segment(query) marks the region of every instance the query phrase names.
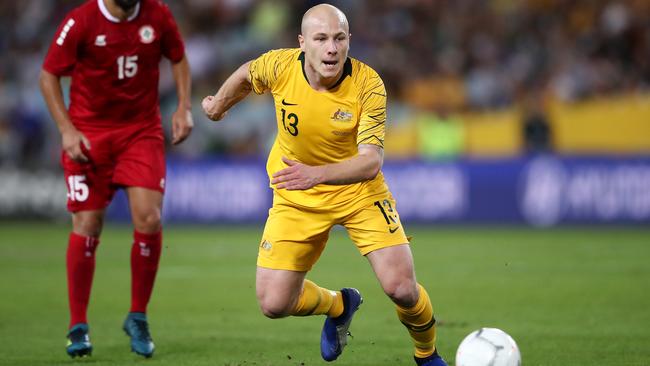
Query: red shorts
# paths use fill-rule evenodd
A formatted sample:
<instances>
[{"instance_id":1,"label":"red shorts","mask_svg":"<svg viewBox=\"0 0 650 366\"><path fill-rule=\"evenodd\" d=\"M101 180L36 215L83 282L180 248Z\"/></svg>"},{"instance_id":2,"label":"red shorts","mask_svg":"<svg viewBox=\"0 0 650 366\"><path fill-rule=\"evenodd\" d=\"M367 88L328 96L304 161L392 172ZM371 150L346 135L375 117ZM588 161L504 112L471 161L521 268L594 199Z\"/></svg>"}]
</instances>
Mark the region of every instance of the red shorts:
<instances>
[{"instance_id":1,"label":"red shorts","mask_svg":"<svg viewBox=\"0 0 650 366\"><path fill-rule=\"evenodd\" d=\"M88 210L97 210L106 208L111 201L116 190L122 187L143 187L164 193L166 170L164 151L164 140L161 127L144 129L142 125L137 124L100 131L81 131L90 141L91 149L84 152L90 161L83 163L78 163L72 160L63 151L61 161L68 189L67 198L67 211L74 212Z\"/></svg>"}]
</instances>

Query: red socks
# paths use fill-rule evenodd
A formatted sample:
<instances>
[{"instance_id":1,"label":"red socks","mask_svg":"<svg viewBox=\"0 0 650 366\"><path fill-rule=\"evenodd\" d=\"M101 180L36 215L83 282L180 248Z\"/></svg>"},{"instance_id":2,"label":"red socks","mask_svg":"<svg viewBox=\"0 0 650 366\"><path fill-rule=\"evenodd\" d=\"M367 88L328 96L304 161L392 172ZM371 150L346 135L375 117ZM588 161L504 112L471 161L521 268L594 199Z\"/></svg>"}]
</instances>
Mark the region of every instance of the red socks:
<instances>
[{"instance_id":1,"label":"red socks","mask_svg":"<svg viewBox=\"0 0 650 366\"><path fill-rule=\"evenodd\" d=\"M99 243L99 239L95 237L84 237L73 232L70 233L66 257L69 304L71 317L70 320L70 328L77 323L87 323L87 310L91 289L95 266L95 251Z\"/></svg>"},{"instance_id":2,"label":"red socks","mask_svg":"<svg viewBox=\"0 0 650 366\"><path fill-rule=\"evenodd\" d=\"M131 258L132 285L131 292L132 295L131 312L139 312L146 313L146 309L152 292L158 267L161 251L162 233L160 232L153 234L143 234L134 230L134 242L132 247Z\"/></svg>"},{"instance_id":3,"label":"red socks","mask_svg":"<svg viewBox=\"0 0 650 366\"><path fill-rule=\"evenodd\" d=\"M95 237L87 237L71 232L69 238L66 259L68 290L70 314L70 328L79 323L87 323L87 311L95 267L95 251L99 243L99 239ZM152 291L161 253L162 233L145 234L134 231L134 242L132 247L131 258L132 285L131 290L131 312L140 312L145 313Z\"/></svg>"}]
</instances>

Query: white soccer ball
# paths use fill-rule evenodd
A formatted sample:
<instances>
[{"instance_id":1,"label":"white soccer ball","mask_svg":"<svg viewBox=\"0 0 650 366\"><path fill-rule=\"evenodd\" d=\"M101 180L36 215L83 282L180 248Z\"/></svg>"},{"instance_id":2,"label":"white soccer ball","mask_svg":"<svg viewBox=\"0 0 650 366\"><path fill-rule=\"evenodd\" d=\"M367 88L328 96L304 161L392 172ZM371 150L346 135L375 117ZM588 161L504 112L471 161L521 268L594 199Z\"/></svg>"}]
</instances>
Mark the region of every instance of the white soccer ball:
<instances>
[{"instance_id":1,"label":"white soccer ball","mask_svg":"<svg viewBox=\"0 0 650 366\"><path fill-rule=\"evenodd\" d=\"M500 329L492 328L482 328L471 333L462 341L457 350L455 362L455 366L521 366L521 361L520 352L516 343L509 335Z\"/></svg>"}]
</instances>

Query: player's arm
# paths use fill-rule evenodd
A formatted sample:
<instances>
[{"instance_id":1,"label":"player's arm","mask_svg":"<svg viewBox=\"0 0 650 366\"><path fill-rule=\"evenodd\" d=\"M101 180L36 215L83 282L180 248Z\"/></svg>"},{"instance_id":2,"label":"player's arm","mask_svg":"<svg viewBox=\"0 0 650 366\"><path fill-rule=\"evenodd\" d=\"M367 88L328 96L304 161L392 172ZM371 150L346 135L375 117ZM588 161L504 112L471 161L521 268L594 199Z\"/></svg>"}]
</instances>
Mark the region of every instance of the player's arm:
<instances>
[{"instance_id":1,"label":"player's arm","mask_svg":"<svg viewBox=\"0 0 650 366\"><path fill-rule=\"evenodd\" d=\"M49 110L52 117L55 121L62 137L62 148L71 159L78 162L86 162L88 159L81 149L81 142L89 150L91 146L89 140L80 132L75 128L70 118L64 103L60 81L60 77L42 69L39 80L40 88Z\"/></svg>"},{"instance_id":2,"label":"player's arm","mask_svg":"<svg viewBox=\"0 0 650 366\"><path fill-rule=\"evenodd\" d=\"M178 144L185 140L189 135L193 127L193 121L191 113L191 77L189 64L186 55L180 61L172 64L172 71L176 86L178 102L178 106L172 117L172 144Z\"/></svg>"},{"instance_id":3,"label":"player's arm","mask_svg":"<svg viewBox=\"0 0 650 366\"><path fill-rule=\"evenodd\" d=\"M249 61L239 67L224 83L214 96L208 96L203 99L202 104L203 109L207 117L213 121L217 121L221 120L229 109L248 95L252 89L252 85L249 72L249 67L252 61Z\"/></svg>"},{"instance_id":4,"label":"player's arm","mask_svg":"<svg viewBox=\"0 0 650 366\"><path fill-rule=\"evenodd\" d=\"M383 149L379 146L371 144L360 144L358 147L358 154L352 158L336 163L317 166L311 166L294 161L284 157L281 159L289 166L273 174L272 184L276 184L276 189L299 190L303 190L311 188L318 184L341 185L351 184L374 179L380 170L383 163Z\"/></svg>"}]
</instances>

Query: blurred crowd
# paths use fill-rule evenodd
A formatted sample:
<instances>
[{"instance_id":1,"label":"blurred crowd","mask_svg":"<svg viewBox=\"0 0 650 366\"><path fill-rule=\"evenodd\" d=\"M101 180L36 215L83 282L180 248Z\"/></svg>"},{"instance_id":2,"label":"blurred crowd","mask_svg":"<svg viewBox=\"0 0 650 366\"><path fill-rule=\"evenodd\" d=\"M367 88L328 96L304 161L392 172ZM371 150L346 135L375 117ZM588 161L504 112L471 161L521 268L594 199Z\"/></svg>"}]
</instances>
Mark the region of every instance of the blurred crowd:
<instances>
[{"instance_id":1,"label":"blurred crowd","mask_svg":"<svg viewBox=\"0 0 650 366\"><path fill-rule=\"evenodd\" d=\"M548 98L570 102L598 96L650 91L650 0L638 0L360 0L356 1L329 1L347 13L352 33L350 55L374 67L383 78L389 93L389 124L417 120L413 116L425 112L438 117L462 111L491 110ZM195 132L183 145L169 150L170 154L191 157L211 155L260 156L267 151L275 133L274 110L269 97L252 97L233 109L224 122L215 126L203 117L199 107L202 97L215 92L223 80L242 63L269 49L296 46L302 12L321 1L274 0L167 0L183 34L193 75ZM38 75L44 55L64 14L80 4L82 0L23 0L0 2L0 164L31 167L54 166L58 163L60 139L39 92ZM166 129L176 102L173 81L167 66L163 65L161 75L161 108ZM524 132L534 135L545 129L539 126ZM535 124L543 120L543 113L537 113Z\"/></svg>"}]
</instances>

